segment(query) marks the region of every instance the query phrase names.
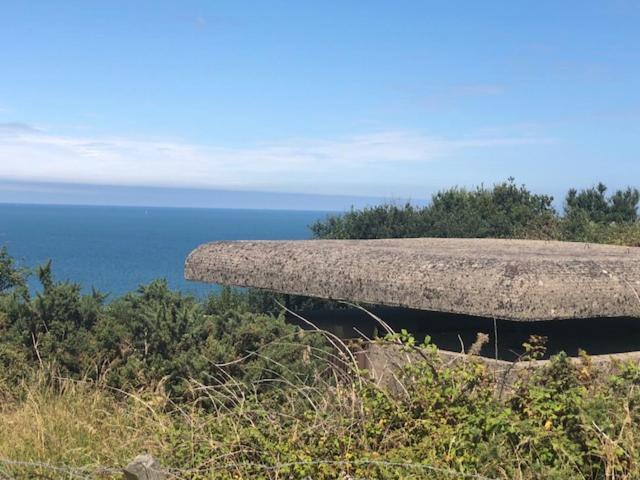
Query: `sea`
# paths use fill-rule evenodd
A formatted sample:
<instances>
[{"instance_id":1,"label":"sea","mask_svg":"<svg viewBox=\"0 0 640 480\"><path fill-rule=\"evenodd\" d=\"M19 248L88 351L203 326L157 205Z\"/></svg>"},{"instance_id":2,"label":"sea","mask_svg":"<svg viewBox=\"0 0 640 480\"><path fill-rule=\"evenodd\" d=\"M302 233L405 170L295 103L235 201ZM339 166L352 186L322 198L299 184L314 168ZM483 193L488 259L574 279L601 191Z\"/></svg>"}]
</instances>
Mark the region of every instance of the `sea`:
<instances>
[{"instance_id":1,"label":"sea","mask_svg":"<svg viewBox=\"0 0 640 480\"><path fill-rule=\"evenodd\" d=\"M202 243L220 240L293 239L311 239L310 225L319 219L326 218L331 212L287 210L261 210L94 206L0 204L0 247L5 246L20 265L32 269L51 259L55 279L79 283L86 293L94 288L109 295L108 299L113 299L155 279L165 278L171 288L198 296L203 296L219 287L186 281L183 277L184 262L189 252ZM39 284L33 275L29 280L31 289L37 292Z\"/></svg>"}]
</instances>

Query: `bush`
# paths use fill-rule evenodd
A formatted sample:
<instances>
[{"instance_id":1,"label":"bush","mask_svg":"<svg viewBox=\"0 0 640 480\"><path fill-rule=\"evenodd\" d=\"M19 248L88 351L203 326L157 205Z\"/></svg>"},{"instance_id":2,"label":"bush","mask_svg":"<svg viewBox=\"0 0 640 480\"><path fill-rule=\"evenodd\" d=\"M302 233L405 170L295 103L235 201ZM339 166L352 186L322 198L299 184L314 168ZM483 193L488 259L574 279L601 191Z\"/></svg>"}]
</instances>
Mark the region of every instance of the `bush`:
<instances>
[{"instance_id":1,"label":"bush","mask_svg":"<svg viewBox=\"0 0 640 480\"><path fill-rule=\"evenodd\" d=\"M173 398L187 398L189 379L208 383L222 374L217 364L249 355L249 360L243 371L247 378L237 376L237 381L256 380L263 372L280 371L285 378L296 379L314 372L313 361L301 361L302 345L318 347L318 336L302 335L297 328L285 323L281 315L257 313L258 306L266 302L266 296L254 292L247 294L224 289L220 294L210 296L206 302L170 290L165 280L157 280L107 304L104 295L96 291L83 295L78 284L55 281L49 263L38 269L38 277L43 289L33 297L18 279L0 298L0 379L16 386L32 369L45 367L56 375L77 379L107 382L109 386L122 389L155 388L162 386ZM272 387L265 382L264 389Z\"/></svg>"},{"instance_id":2,"label":"bush","mask_svg":"<svg viewBox=\"0 0 640 480\"><path fill-rule=\"evenodd\" d=\"M552 206L553 197L533 194L523 186L517 187L512 178L507 181L496 185L491 189L480 187L473 191L456 188L440 192L433 196L432 202L424 211L428 236L444 237L507 238L527 238L532 237L551 238L556 221L555 211Z\"/></svg>"},{"instance_id":3,"label":"bush","mask_svg":"<svg viewBox=\"0 0 640 480\"><path fill-rule=\"evenodd\" d=\"M560 354L542 368L520 368L516 384L499 399L500 378L477 358L443 362L432 345L421 345L419 356L410 337L401 345L387 345L412 352L413 361L397 372L397 389L372 382L367 375L353 369L329 383L319 375L285 382L281 372L238 384L233 375L204 387L194 380L202 399L175 405L166 396L150 389L122 396L95 384L65 380L47 381L37 374L26 383L27 400L0 406L0 457L63 465L87 476L105 466L119 479L118 469L140 451L150 451L160 458L162 466L182 478L305 478L324 479L345 478L416 479L420 478L565 479L631 479L640 477L640 454L637 448L640 437L640 368L632 363L618 365L614 373L596 368L585 355L578 365ZM6 466L2 471L13 478L60 478L44 466ZM278 395L260 390L259 385L265 380L279 381ZM243 378L246 360L233 364Z\"/></svg>"},{"instance_id":4,"label":"bush","mask_svg":"<svg viewBox=\"0 0 640 480\"><path fill-rule=\"evenodd\" d=\"M608 189L604 184L600 183L595 187L583 190L579 192L575 189L571 189L566 196L565 210L568 217L577 212L583 212L589 221L602 224L607 223L626 223L638 221L638 215L637 210L640 199L640 192L636 189L628 188L625 190L618 190L611 196L607 198L605 194Z\"/></svg>"},{"instance_id":5,"label":"bush","mask_svg":"<svg viewBox=\"0 0 640 480\"><path fill-rule=\"evenodd\" d=\"M4 293L8 291L25 285L26 278L25 277L26 272L16 267L14 259L10 256L6 247L2 247L0 250L0 294Z\"/></svg>"},{"instance_id":6,"label":"bush","mask_svg":"<svg viewBox=\"0 0 640 480\"><path fill-rule=\"evenodd\" d=\"M401 206L390 204L350 211L344 214L331 216L312 225L311 229L315 238L358 239L424 237L463 238L503 238L548 239L631 245L640 245L640 224L637 213L637 208L640 197L638 190L629 188L615 192L610 198L606 196L606 187L602 184L579 192L572 188L565 198L565 213L561 215L552 207L553 197L533 193L524 186L517 186L512 178L491 188L479 187L474 190L453 188L436 193L426 207L418 207L408 204Z\"/></svg>"},{"instance_id":7,"label":"bush","mask_svg":"<svg viewBox=\"0 0 640 480\"><path fill-rule=\"evenodd\" d=\"M547 238L553 236L557 227L557 217L552 205L553 198L549 196L533 194L523 186L517 186L512 178L505 182L496 185L491 189L479 187L474 190L455 188L439 192L433 196L430 205L420 208L407 203L403 206L385 205L359 210L354 210L342 215L331 216L312 225L311 230L316 238L339 238L343 239L358 238L453 237L491 237L502 238L525 237Z\"/></svg>"}]
</instances>

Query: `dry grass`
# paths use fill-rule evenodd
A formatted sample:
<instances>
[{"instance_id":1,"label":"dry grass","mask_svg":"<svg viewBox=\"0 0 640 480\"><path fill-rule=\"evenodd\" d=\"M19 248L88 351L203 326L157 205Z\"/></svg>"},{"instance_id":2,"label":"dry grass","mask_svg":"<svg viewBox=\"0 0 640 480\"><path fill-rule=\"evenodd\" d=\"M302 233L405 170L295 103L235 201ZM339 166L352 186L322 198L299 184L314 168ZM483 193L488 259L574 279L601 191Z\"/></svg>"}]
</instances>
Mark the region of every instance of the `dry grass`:
<instances>
[{"instance_id":1,"label":"dry grass","mask_svg":"<svg viewBox=\"0 0 640 480\"><path fill-rule=\"evenodd\" d=\"M473 359L450 368L426 353L424 366L417 361L403 378L402 394L396 396L356 374L347 360L331 359L332 364L344 360L343 371L332 378L321 375L307 382L294 383L275 376L268 381L279 387L260 395L258 383L240 383L230 377L217 385L192 384L195 401L176 405L158 388L134 395L94 384L54 378L41 372L22 386L19 397L0 406L0 458L76 468L72 472L33 467L0 465L0 478L89 478L120 478L118 470L139 453L150 452L178 479L285 478L421 478L532 479L555 478L634 479L640 472L640 437L637 380L620 380L613 389L595 381L598 373L589 363L576 370L560 363L547 373L559 380L523 388L520 394L521 412L517 414L494 399L495 384L481 362ZM638 375L637 365L628 375Z\"/></svg>"},{"instance_id":2,"label":"dry grass","mask_svg":"<svg viewBox=\"0 0 640 480\"><path fill-rule=\"evenodd\" d=\"M166 429L168 418L154 414L147 403L134 397L118 400L112 393L94 385L68 380L59 380L52 382L41 375L23 386L21 401L3 404L0 408L0 457L30 462L44 461L54 465L64 465L96 470L105 466L125 466L132 457L132 452L163 452L163 433Z\"/></svg>"}]
</instances>

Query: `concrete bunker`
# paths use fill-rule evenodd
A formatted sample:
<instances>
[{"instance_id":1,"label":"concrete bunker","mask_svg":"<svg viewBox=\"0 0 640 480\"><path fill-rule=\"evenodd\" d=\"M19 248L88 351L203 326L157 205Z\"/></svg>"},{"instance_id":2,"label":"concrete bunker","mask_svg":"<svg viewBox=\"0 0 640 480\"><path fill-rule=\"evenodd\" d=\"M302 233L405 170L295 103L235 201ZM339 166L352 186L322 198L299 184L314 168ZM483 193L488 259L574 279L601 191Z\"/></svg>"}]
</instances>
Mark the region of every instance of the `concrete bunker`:
<instances>
[{"instance_id":1,"label":"concrete bunker","mask_svg":"<svg viewBox=\"0 0 640 480\"><path fill-rule=\"evenodd\" d=\"M406 329L420 338L428 334L442 350L460 352L469 347L479 331L490 336L481 353L485 357L515 360L522 354L522 345L532 334L546 337L548 354L564 351L575 356L582 349L593 355L639 355L640 343L640 248L567 242L522 240L417 238L413 239L357 240L258 241L216 242L200 246L188 256L185 267L185 278L192 280L243 287L251 287L281 293L366 304L395 329ZM313 322L346 338L375 336L375 321L363 311L345 310L299 312Z\"/></svg>"}]
</instances>

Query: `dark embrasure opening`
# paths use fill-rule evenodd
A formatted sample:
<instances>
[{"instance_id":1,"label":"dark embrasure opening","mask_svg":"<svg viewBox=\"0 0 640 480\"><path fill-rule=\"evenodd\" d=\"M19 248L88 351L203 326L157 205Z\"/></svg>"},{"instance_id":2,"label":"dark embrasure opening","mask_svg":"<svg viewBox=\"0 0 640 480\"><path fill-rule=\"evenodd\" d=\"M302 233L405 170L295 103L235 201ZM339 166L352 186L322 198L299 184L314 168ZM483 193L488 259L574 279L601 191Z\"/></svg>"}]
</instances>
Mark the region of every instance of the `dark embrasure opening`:
<instances>
[{"instance_id":1,"label":"dark embrasure opening","mask_svg":"<svg viewBox=\"0 0 640 480\"><path fill-rule=\"evenodd\" d=\"M421 343L428 334L432 342L442 349L456 352L467 351L475 341L478 333L488 334L489 338L480 351L481 356L512 361L518 359L525 351L523 345L533 335L546 337L546 358L562 351L571 356L577 356L582 349L591 355L597 355L630 352L640 350L640 318L593 318L528 322L497 320L491 318L391 307L373 307L368 310L384 320L395 331L407 330ZM383 337L386 332L369 314L357 309L342 309L330 310L323 309L296 312L320 328L331 332L344 339ZM304 328L310 327L291 315L286 319ZM497 331L497 356L495 345Z\"/></svg>"}]
</instances>

